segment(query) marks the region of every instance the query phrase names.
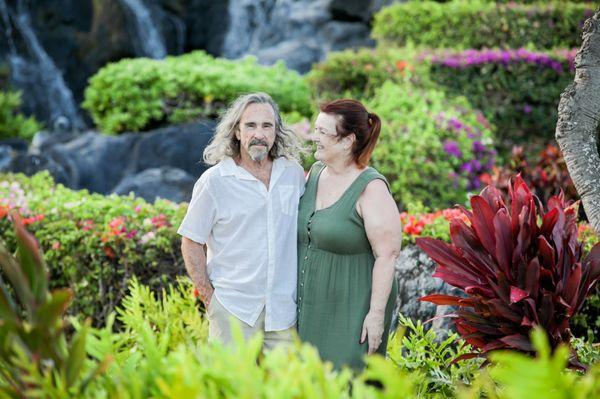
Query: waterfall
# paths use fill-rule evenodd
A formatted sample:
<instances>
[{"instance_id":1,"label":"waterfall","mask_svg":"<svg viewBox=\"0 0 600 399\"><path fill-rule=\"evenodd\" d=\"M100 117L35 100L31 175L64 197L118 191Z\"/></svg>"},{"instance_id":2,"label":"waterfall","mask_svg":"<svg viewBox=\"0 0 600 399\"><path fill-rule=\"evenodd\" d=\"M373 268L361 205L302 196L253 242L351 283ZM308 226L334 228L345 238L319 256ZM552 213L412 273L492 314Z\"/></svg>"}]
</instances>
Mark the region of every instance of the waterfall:
<instances>
[{"instance_id":1,"label":"waterfall","mask_svg":"<svg viewBox=\"0 0 600 399\"><path fill-rule=\"evenodd\" d=\"M163 59L167 54L166 47L163 39L157 27L157 25L153 20L151 11L142 0L120 0L123 5L128 9L129 13L133 16L137 41L142 55L157 59Z\"/></svg>"},{"instance_id":2,"label":"waterfall","mask_svg":"<svg viewBox=\"0 0 600 399\"><path fill-rule=\"evenodd\" d=\"M8 57L11 70L11 80L24 91L26 101L37 114L46 114L42 117L53 124L60 120L62 124L66 118L70 127L80 130L85 128L85 124L79 113L71 91L65 82L61 72L39 42L31 23L28 7L22 0L18 1L16 11L10 9L4 0L0 0L0 12L5 25L9 44L9 52ZM11 27L11 20L20 35L27 50L27 56L21 55L17 52Z\"/></svg>"}]
</instances>

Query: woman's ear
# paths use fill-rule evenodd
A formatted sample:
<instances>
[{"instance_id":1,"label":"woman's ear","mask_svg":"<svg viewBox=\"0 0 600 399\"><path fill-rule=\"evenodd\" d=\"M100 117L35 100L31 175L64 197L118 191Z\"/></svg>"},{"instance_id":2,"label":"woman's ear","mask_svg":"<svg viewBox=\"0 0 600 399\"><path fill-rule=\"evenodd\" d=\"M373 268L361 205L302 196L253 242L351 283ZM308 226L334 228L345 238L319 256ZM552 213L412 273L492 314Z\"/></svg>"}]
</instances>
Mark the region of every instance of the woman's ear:
<instances>
[{"instance_id":1,"label":"woman's ear","mask_svg":"<svg viewBox=\"0 0 600 399\"><path fill-rule=\"evenodd\" d=\"M343 138L345 142L345 147L346 149L350 149L353 145L356 140L356 136L355 133L352 133Z\"/></svg>"}]
</instances>

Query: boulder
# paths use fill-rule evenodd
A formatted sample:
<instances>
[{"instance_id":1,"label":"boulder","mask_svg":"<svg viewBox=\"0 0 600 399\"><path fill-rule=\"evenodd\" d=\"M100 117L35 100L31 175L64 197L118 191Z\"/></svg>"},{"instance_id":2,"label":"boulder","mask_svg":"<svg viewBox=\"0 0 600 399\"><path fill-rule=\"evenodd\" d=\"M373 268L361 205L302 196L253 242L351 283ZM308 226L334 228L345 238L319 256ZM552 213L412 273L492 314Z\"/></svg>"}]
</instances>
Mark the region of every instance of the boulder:
<instances>
[{"instance_id":1,"label":"boulder","mask_svg":"<svg viewBox=\"0 0 600 399\"><path fill-rule=\"evenodd\" d=\"M424 322L434 317L440 317L434 320L431 325L441 339L449 332L455 331L450 319L441 317L453 312L453 308L449 306L438 306L432 303L419 301L420 297L431 294L438 293L452 295L461 295L459 290L450 286L440 279L431 277L435 270L435 263L421 249L414 245L409 245L403 249L396 263L396 276L398 283L398 296L394 313L395 318L399 313L407 317ZM396 325L396 320L394 320L392 326Z\"/></svg>"},{"instance_id":2,"label":"boulder","mask_svg":"<svg viewBox=\"0 0 600 399\"><path fill-rule=\"evenodd\" d=\"M157 198L167 199L178 203L190 200L194 184L196 180L193 176L181 169L170 167L163 167L159 168L150 168L134 175L128 175L113 189L113 193L121 195L126 195L132 192L137 196L143 198L147 201L153 203Z\"/></svg>"}]
</instances>

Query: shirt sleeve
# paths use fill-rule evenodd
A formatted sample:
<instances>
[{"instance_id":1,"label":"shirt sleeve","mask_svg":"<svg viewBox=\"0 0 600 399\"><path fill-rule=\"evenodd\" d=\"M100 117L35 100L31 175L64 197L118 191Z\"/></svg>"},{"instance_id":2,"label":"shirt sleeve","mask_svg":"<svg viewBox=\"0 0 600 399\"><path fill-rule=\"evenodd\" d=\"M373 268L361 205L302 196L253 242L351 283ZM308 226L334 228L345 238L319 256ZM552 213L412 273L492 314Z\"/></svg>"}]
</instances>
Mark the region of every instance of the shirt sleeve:
<instances>
[{"instance_id":1,"label":"shirt sleeve","mask_svg":"<svg viewBox=\"0 0 600 399\"><path fill-rule=\"evenodd\" d=\"M192 198L190 202L185 216L177 232L180 235L200 244L205 244L212 229L216 216L216 202L211 194L209 180L203 175L196 183L193 190Z\"/></svg>"}]
</instances>

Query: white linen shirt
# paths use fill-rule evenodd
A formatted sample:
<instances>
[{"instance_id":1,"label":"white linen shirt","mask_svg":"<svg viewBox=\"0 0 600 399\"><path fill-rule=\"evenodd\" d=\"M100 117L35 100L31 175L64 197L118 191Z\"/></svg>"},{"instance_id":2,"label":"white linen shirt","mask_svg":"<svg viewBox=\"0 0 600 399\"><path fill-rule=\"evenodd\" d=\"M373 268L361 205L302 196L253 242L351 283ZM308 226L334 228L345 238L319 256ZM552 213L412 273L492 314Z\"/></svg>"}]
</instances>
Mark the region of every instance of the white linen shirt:
<instances>
[{"instance_id":1,"label":"white linen shirt","mask_svg":"<svg viewBox=\"0 0 600 399\"><path fill-rule=\"evenodd\" d=\"M214 290L215 297L225 309L247 324L253 327L266 305L265 331L279 331L292 327L296 322L297 242L297 218L299 199L304 190L304 172L299 163L278 157L273 162L269 189L245 169L237 165L232 158L226 158L203 173L194 186L192 197L185 217L178 230L179 234L201 244L207 244L207 271Z\"/></svg>"}]
</instances>

